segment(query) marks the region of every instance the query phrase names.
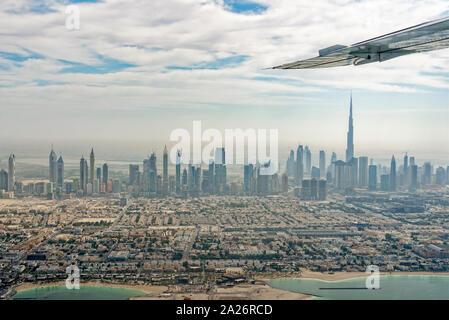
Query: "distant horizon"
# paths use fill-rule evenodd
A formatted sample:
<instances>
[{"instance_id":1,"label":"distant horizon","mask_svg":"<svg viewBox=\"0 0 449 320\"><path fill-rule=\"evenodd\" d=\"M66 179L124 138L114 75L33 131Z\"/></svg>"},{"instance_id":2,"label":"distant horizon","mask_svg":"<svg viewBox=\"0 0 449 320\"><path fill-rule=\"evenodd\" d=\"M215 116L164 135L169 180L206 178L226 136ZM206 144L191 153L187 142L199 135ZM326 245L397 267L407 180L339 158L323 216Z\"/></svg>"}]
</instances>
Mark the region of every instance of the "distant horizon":
<instances>
[{"instance_id":1,"label":"distant horizon","mask_svg":"<svg viewBox=\"0 0 449 320\"><path fill-rule=\"evenodd\" d=\"M162 163L162 155L165 143L169 149L176 143L168 141L165 142L161 141L157 142L115 141L106 141L89 144L86 142L81 142L70 144L64 144L53 143L54 150L58 158L61 154L67 167L79 165L79 160L83 155L87 160L92 147L94 150L97 163L112 162L127 162L130 164L141 164L153 151L157 155L158 163ZM416 164L421 165L427 162L431 162L433 166L449 166L449 151L443 152L439 154L417 150L379 150L376 152L365 152L359 151L355 142L355 158L365 156L373 160L375 164L389 165L393 154L396 159L398 168L402 164L402 160L406 153L411 157L415 157ZM0 169L7 167L7 161L9 154L16 154L16 163L22 163L48 166L48 158L52 143L30 143L28 146L24 143L17 145L7 146L3 143L0 143ZM303 142L303 146L309 146L312 153L312 165L318 166L319 151L324 150L326 154L326 164L330 163L332 152L336 152L338 160L344 160L345 156L345 147L344 145L339 148L320 148ZM296 149L299 144L295 145L286 143L279 141L279 158L281 169L285 169L285 162L289 156L290 150L294 150L296 155ZM174 164L169 161L169 166ZM34 159L37 163L31 163ZM202 163L203 167L208 164ZM64 145L60 149L59 145Z\"/></svg>"}]
</instances>

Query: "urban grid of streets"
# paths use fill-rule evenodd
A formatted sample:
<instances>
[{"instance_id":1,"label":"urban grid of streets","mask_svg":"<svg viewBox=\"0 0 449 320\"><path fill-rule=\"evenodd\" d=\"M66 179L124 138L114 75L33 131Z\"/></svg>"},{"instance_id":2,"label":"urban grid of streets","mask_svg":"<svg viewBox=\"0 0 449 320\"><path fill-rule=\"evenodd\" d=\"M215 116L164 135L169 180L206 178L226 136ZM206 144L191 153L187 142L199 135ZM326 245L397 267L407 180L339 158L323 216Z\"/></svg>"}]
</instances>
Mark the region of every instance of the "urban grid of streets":
<instances>
[{"instance_id":1,"label":"urban grid of streets","mask_svg":"<svg viewBox=\"0 0 449 320\"><path fill-rule=\"evenodd\" d=\"M381 271L449 271L447 255L449 232L449 193L447 186L436 189L421 190L417 193L400 192L392 193L359 190L351 197L330 191L327 201L303 202L291 194L267 196L209 196L193 198L131 198L126 205L112 195L106 197L76 198L58 201L29 197L21 199L0 199L0 270L3 294L14 284L25 282L53 281L66 278L65 268L73 262L81 269L81 281L97 280L116 283L145 283L167 285L173 290L179 290L179 286L187 286L192 290L207 291L218 285L230 285L255 279L267 275L297 273L304 269L316 271L364 271L367 265L378 265ZM232 277L224 276L227 268L238 270L238 276Z\"/></svg>"}]
</instances>

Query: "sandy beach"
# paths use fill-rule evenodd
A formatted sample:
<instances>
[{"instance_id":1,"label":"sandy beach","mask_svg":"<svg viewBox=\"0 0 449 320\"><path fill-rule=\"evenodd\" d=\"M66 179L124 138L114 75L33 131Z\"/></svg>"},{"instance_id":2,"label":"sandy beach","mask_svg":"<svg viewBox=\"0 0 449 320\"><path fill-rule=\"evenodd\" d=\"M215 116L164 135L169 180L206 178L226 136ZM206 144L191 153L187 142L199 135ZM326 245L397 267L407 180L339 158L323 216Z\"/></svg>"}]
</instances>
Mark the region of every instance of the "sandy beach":
<instances>
[{"instance_id":1,"label":"sandy beach","mask_svg":"<svg viewBox=\"0 0 449 320\"><path fill-rule=\"evenodd\" d=\"M273 288L266 284L241 284L229 288L221 287L216 288L213 293L178 293L161 295L157 296L153 295L134 297L130 299L134 300L208 300L304 300L313 298L313 296Z\"/></svg>"},{"instance_id":2,"label":"sandy beach","mask_svg":"<svg viewBox=\"0 0 449 320\"><path fill-rule=\"evenodd\" d=\"M82 283L81 286L98 286L130 289L145 292L146 295L131 298L131 300L182 300L186 299L193 300L303 300L312 297L304 294L286 291L273 288L265 284L257 284L253 285L247 284L243 284L228 288L218 288L212 293L186 293L164 294L168 287L164 286L141 285L127 284L115 284L91 281L91 282ZM23 283L14 288L18 292L30 289L55 286L66 286L64 281L48 283Z\"/></svg>"},{"instance_id":3,"label":"sandy beach","mask_svg":"<svg viewBox=\"0 0 449 320\"><path fill-rule=\"evenodd\" d=\"M370 274L363 272L337 272L331 273L323 272L325 273L306 270L299 273L284 275L276 275L262 278L260 279L264 281L272 279L281 278L302 278L315 279L327 281L339 281L354 278L362 277L366 277ZM383 276L417 276L422 275L445 276L449 276L449 272L387 272L381 272L380 275Z\"/></svg>"},{"instance_id":4,"label":"sandy beach","mask_svg":"<svg viewBox=\"0 0 449 320\"><path fill-rule=\"evenodd\" d=\"M141 291L147 294L155 294L157 295L162 293L168 289L166 286L143 285L127 284L115 284L102 282L90 281L88 282L79 284L82 286L93 286L108 287L121 288ZM42 283L24 283L19 285L14 289L18 292L30 289L37 288L56 286L65 286L65 281L58 281L60 282Z\"/></svg>"},{"instance_id":5,"label":"sandy beach","mask_svg":"<svg viewBox=\"0 0 449 320\"><path fill-rule=\"evenodd\" d=\"M80 284L88 286L97 286L123 288L142 291L146 293L141 296L130 298L133 300L233 300L307 300L315 297L310 295L282 290L274 288L265 283L249 284L242 284L229 287L216 287L213 292L195 293L185 292L171 293L167 293L168 287L163 286L128 284L117 284L92 281ZM279 278L298 278L317 279L325 281L337 281L368 276L363 272L346 272L324 273L305 270L301 273L279 274L262 276L259 280L264 281ZM23 283L14 288L17 292L29 289L36 288L54 286L65 286L65 281L49 283ZM449 276L449 272L440 273L430 272L390 272L381 274L381 276L411 276L427 275L436 276Z\"/></svg>"}]
</instances>

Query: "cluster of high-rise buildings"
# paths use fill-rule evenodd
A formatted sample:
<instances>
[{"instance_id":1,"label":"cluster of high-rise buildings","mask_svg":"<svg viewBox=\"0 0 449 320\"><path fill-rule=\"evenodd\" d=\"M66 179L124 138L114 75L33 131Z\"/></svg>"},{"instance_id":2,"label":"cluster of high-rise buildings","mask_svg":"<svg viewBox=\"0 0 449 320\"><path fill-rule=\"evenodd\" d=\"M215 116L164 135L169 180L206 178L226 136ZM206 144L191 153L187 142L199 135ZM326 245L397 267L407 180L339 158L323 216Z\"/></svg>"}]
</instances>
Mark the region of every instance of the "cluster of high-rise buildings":
<instances>
[{"instance_id":1,"label":"cluster of high-rise buildings","mask_svg":"<svg viewBox=\"0 0 449 320\"><path fill-rule=\"evenodd\" d=\"M158 174L157 163L157 155L153 152L148 159L143 159L143 167L141 172L138 164L129 164L129 178L127 183L128 189L132 194L137 195L141 194L166 196L171 192L175 192L175 181L173 176L169 177L168 170L168 153L166 145L163 152L163 162L162 175ZM180 173L177 172L176 181L177 181L176 186L179 193Z\"/></svg>"},{"instance_id":2,"label":"cluster of high-rise buildings","mask_svg":"<svg viewBox=\"0 0 449 320\"><path fill-rule=\"evenodd\" d=\"M102 167L95 168L95 155L92 147L89 160L89 162L82 155L80 162L79 178L75 178L70 181L65 181L64 170L64 161L62 156L57 157L52 147L49 157L49 183L44 183L44 192L51 197L55 195L61 197L75 193L79 195L89 195L101 193L109 193L113 192L114 182L117 184L120 182L113 181L109 178L107 163L104 163ZM28 185L28 192L33 193L31 189L35 188L34 193L39 193L43 190L40 182L35 185Z\"/></svg>"},{"instance_id":3,"label":"cluster of high-rise buildings","mask_svg":"<svg viewBox=\"0 0 449 320\"><path fill-rule=\"evenodd\" d=\"M229 188L227 184L227 176L225 160L225 148L217 148L215 151L215 161L211 160L207 169L202 169L201 166L196 166L191 164L185 165L182 169L181 158L181 151L177 151L175 170L175 176L168 174L168 152L166 146L163 152L162 171L162 175L158 175L156 156L154 153L148 158L143 161L143 169L141 173L138 165L129 165L129 172L128 191L135 195L161 196L176 195L198 195L202 193L207 194L223 194L228 192Z\"/></svg>"},{"instance_id":4,"label":"cluster of high-rise buildings","mask_svg":"<svg viewBox=\"0 0 449 320\"><path fill-rule=\"evenodd\" d=\"M0 191L11 193L13 193L15 189L15 155L11 153L8 159L8 171L7 171L3 169L0 171Z\"/></svg>"},{"instance_id":5,"label":"cluster of high-rise buildings","mask_svg":"<svg viewBox=\"0 0 449 320\"><path fill-rule=\"evenodd\" d=\"M15 180L15 154L10 154L8 161L8 170L0 170L0 190L4 198L19 194L46 195L50 198L56 197L62 198L75 194L79 196L126 192L134 196L144 196L153 197L174 195L181 196L207 194L218 194L265 195L292 192L303 200L326 200L328 188L340 192L347 192L359 188L371 190L391 191L404 190L414 191L423 186L434 184L441 185L449 183L449 168L438 167L435 171L429 161L419 167L415 162L415 158L406 154L401 165L397 166L396 160L393 154L389 167L374 164L367 156L355 157L354 148L353 104L351 93L345 160L339 160L334 151L327 166L325 150L319 150L318 167L312 165L312 152L308 146L299 145L295 151L291 150L286 163L285 171L281 176L277 173L267 175L261 173L262 169L270 164L249 163L243 167L243 183L227 182L226 153L224 147L216 148L215 156L206 169L191 164L182 166L181 161L181 152L177 151L175 175L169 175L168 151L166 145L163 152L162 174L158 173L156 153L152 153L148 158L143 160L142 171L138 164L129 164L129 181L110 178L108 164L104 163L101 167L95 167L95 155L92 147L89 159L80 158L79 177L66 180L64 176L64 161L62 156L57 157L52 146L49 158L49 182L29 183L25 186Z\"/></svg>"},{"instance_id":6,"label":"cluster of high-rise buildings","mask_svg":"<svg viewBox=\"0 0 449 320\"><path fill-rule=\"evenodd\" d=\"M329 166L326 169L326 154L324 150L319 151L319 167L312 167L311 162L311 152L308 146L298 146L295 160L295 153L292 149L286 165L287 175L293 179L296 186L301 188L301 196L306 199L325 199L326 182L330 184L335 190L350 191L356 188L365 188L371 190L392 191L403 190L416 191L418 187L432 184L441 185L449 183L449 168L438 167L434 176L434 170L430 162L425 163L421 168L415 162L415 157L405 154L402 165L398 167L393 154L389 168L374 164L367 156L354 157L354 135L352 94L351 94L350 105L349 122L347 135L346 160L338 160L335 151L332 154Z\"/></svg>"},{"instance_id":7,"label":"cluster of high-rise buildings","mask_svg":"<svg viewBox=\"0 0 449 320\"><path fill-rule=\"evenodd\" d=\"M109 168L107 163L104 163L101 167L95 168L95 155L92 147L90 155L89 161L82 156L80 160L80 169L79 180L75 179L71 187L66 184L66 194L69 189L72 189L84 195L87 195L103 193L117 193L121 192L121 182L118 180L112 180L109 176Z\"/></svg>"}]
</instances>

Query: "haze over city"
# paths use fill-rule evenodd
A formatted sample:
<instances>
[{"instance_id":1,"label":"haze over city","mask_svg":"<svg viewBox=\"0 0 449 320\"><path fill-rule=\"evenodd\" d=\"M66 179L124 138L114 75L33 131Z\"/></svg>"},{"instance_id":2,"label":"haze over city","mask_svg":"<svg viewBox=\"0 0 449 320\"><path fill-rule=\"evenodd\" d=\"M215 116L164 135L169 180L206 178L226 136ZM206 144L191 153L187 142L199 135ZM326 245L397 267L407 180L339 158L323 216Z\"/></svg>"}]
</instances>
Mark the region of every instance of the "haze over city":
<instances>
[{"instance_id":1,"label":"haze over city","mask_svg":"<svg viewBox=\"0 0 449 320\"><path fill-rule=\"evenodd\" d=\"M424 159L449 159L449 112L447 50L403 57L393 61L356 68L338 68L334 70L273 71L264 68L287 60L315 55L319 49L335 43L348 44L396 29L447 15L447 2L437 0L413 2L405 1L385 2L353 1L320 1L319 5L310 6L307 1L297 1L293 4L282 1L235 2L231 1L158 1L144 2L50 1L4 1L0 15L0 103L9 120L0 127L0 154L3 161L11 151L44 159L52 142L58 152L67 153L76 150L76 155L93 145L118 158L118 147L126 154L141 156L153 150L162 150L172 130L179 128L191 129L193 120L202 120L204 128L279 128L280 147L286 152L299 143L308 144L313 150L323 149L339 153L343 149L350 89L354 93L357 152L386 159L389 154L409 151ZM70 31L65 28L65 6L74 2L80 9L81 30Z\"/></svg>"}]
</instances>

